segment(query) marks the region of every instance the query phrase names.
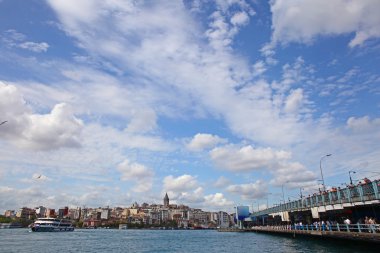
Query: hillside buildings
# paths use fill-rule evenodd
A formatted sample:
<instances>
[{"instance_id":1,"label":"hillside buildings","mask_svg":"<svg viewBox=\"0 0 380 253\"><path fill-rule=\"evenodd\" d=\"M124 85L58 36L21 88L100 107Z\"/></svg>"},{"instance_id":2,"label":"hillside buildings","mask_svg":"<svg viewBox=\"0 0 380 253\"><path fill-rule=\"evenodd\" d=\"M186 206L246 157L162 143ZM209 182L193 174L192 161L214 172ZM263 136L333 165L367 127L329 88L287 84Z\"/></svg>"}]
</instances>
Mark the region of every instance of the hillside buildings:
<instances>
[{"instance_id":1,"label":"hillside buildings","mask_svg":"<svg viewBox=\"0 0 380 253\"><path fill-rule=\"evenodd\" d=\"M37 207L33 209L25 207L21 208L16 214L17 217L22 217L26 219L30 219L38 217L54 217L70 219L77 222L85 227L118 226L118 224L128 224L140 227L163 227L168 226L182 228L224 228L232 226L234 223L232 216L227 213L222 211L216 212L207 212L200 209L192 208L182 205L171 204L167 193L166 193L163 200L163 204L150 204L144 203L140 205L135 202L128 208L116 207L112 208L108 207L91 208L85 207L71 208L65 207L58 209L58 211L41 206ZM15 213L9 210L4 215L10 217Z\"/></svg>"}]
</instances>

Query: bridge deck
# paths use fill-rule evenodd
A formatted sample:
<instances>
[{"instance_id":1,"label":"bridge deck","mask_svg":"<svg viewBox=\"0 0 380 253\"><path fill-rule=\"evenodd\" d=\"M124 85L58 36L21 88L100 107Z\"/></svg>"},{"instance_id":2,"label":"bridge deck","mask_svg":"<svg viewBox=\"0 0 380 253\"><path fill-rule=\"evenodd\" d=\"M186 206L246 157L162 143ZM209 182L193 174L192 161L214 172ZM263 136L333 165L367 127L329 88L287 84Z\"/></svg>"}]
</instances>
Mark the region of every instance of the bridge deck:
<instances>
[{"instance_id":1,"label":"bridge deck","mask_svg":"<svg viewBox=\"0 0 380 253\"><path fill-rule=\"evenodd\" d=\"M322 208L323 210L327 210L330 208L337 208L342 209L345 207L354 206L360 204L371 204L380 203L380 180L376 180L370 183L353 186L353 185L342 189L336 188L327 192L323 192L294 201L293 201L252 213L250 217L256 217L283 212L290 212L304 210L310 210L314 208Z\"/></svg>"}]
</instances>

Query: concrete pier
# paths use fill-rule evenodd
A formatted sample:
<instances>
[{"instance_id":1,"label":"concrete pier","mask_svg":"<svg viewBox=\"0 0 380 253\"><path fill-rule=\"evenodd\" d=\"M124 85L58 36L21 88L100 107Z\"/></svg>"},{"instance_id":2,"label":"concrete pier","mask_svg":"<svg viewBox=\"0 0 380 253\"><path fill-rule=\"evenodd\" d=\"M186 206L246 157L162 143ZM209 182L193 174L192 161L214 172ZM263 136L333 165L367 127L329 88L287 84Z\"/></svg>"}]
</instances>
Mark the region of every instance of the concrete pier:
<instances>
[{"instance_id":1,"label":"concrete pier","mask_svg":"<svg viewBox=\"0 0 380 253\"><path fill-rule=\"evenodd\" d=\"M308 230L293 230L285 228L279 227L268 227L265 226L261 227L255 227L244 229L239 229L235 228L231 229L219 229L218 232L252 232L261 233L274 234L292 237L294 238L299 237L310 237L324 239L338 239L343 240L358 241L368 243L373 243L380 244L380 233L366 232L356 232L334 231L330 231Z\"/></svg>"}]
</instances>

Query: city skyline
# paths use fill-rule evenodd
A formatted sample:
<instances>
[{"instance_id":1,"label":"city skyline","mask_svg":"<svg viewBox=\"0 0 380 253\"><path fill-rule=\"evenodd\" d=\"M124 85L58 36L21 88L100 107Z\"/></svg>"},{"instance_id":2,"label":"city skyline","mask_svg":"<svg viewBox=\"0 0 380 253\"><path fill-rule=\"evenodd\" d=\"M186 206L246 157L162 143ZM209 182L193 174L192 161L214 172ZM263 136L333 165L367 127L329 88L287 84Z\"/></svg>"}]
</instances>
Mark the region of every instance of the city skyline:
<instances>
[{"instance_id":1,"label":"city skyline","mask_svg":"<svg viewBox=\"0 0 380 253\"><path fill-rule=\"evenodd\" d=\"M0 160L0 211L26 206L66 203L70 206L125 206L135 202L159 203L167 192L171 202L211 210L233 211L235 205L249 205L258 209L333 187L343 187L352 180L356 183L366 177L373 179L380 176L380 50L380 1L361 1L285 1L223 0L207 1L95 1L51 0L41 1L1 0L0 5Z\"/></svg>"}]
</instances>

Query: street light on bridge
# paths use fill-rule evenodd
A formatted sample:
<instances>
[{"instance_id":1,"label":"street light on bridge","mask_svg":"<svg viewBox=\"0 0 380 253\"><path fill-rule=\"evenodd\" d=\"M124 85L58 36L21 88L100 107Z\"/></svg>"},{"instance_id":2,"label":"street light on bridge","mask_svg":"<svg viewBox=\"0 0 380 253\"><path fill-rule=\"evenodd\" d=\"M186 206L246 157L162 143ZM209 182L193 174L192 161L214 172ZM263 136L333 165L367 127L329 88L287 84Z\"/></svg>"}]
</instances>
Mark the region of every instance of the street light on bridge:
<instances>
[{"instance_id":1,"label":"street light on bridge","mask_svg":"<svg viewBox=\"0 0 380 253\"><path fill-rule=\"evenodd\" d=\"M301 200L303 196L302 194L302 190L304 190L304 188L302 187L300 187L300 196Z\"/></svg>"},{"instance_id":2,"label":"street light on bridge","mask_svg":"<svg viewBox=\"0 0 380 253\"><path fill-rule=\"evenodd\" d=\"M327 191L326 190L324 179L322 169L322 160L326 157L328 157L332 155L333 154L328 154L320 158L320 169L322 180L323 192Z\"/></svg>"},{"instance_id":3,"label":"street light on bridge","mask_svg":"<svg viewBox=\"0 0 380 253\"><path fill-rule=\"evenodd\" d=\"M284 189L284 185L290 182L289 180L287 181L286 182L282 184L282 198L285 205L285 200Z\"/></svg>"},{"instance_id":4,"label":"street light on bridge","mask_svg":"<svg viewBox=\"0 0 380 253\"><path fill-rule=\"evenodd\" d=\"M353 185L352 176L351 178L351 173L355 174L357 172L353 171L349 171L350 184Z\"/></svg>"},{"instance_id":5,"label":"street light on bridge","mask_svg":"<svg viewBox=\"0 0 380 253\"><path fill-rule=\"evenodd\" d=\"M267 207L266 207L268 210L269 206L269 195L273 194L272 193L268 193L267 196Z\"/></svg>"}]
</instances>

